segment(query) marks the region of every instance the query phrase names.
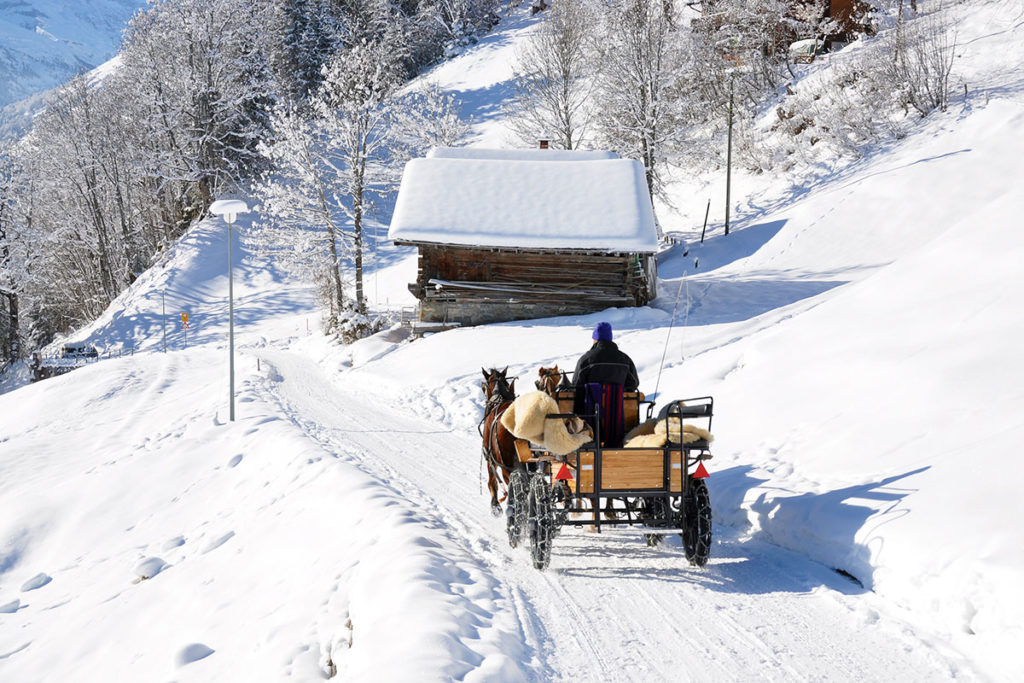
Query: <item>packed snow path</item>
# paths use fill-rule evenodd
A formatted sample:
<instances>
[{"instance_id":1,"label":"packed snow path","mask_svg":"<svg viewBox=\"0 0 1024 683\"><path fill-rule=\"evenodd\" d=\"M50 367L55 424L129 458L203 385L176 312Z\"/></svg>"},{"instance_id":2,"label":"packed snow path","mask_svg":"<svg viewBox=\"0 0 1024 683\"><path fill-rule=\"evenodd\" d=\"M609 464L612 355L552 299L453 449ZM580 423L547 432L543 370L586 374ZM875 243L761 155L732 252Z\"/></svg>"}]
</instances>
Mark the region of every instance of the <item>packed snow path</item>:
<instances>
[{"instance_id":1,"label":"packed snow path","mask_svg":"<svg viewBox=\"0 0 1024 683\"><path fill-rule=\"evenodd\" d=\"M488 601L499 594L493 628L508 630L497 640L524 643L527 678L575 680L652 679L737 680L754 675L775 680L880 679L935 681L964 674L901 622L883 616L880 601L827 568L770 545L740 538L734 530L718 525L712 559L705 569L690 568L676 539L665 548L650 549L639 535L612 531L599 535L568 528L555 542L551 568L543 574L532 569L527 552L508 548L502 520L489 516L486 491L481 495L478 467L479 441L475 434L448 432L405 411L395 411L374 394L329 383L320 367L294 353L268 354L271 377L264 388L283 411L326 450L351 458L361 469L391 486L421 518L443 527L464 573L487 577ZM502 618L502 612L513 612L514 624ZM490 602L481 609L488 613L496 608Z\"/></svg>"}]
</instances>

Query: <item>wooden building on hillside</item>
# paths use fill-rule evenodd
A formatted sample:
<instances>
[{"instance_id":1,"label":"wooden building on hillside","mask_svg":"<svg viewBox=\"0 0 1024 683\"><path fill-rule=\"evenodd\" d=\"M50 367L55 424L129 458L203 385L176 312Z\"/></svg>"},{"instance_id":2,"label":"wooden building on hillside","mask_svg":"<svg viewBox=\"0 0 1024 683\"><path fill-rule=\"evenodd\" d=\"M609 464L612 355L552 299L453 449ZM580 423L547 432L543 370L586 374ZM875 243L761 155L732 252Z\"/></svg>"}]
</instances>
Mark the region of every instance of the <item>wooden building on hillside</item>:
<instances>
[{"instance_id":1,"label":"wooden building on hillside","mask_svg":"<svg viewBox=\"0 0 1024 683\"><path fill-rule=\"evenodd\" d=\"M871 6L864 0L790 0L789 5L790 11L788 19L793 21L793 25L774 35L776 43L766 46L773 52L786 50L789 44L803 38L822 39L826 49L832 49L832 43L846 43L855 39L858 34L872 33L871 18ZM713 0L706 0L702 5L702 14L691 22L692 29L698 33L713 35L725 28L734 26L740 22L739 18ZM835 30L825 35L816 36L798 29L796 19L799 14L803 14L809 7L820 11L819 19L830 19L835 21ZM756 46L746 45L741 47L749 49ZM758 35L758 41L763 40L763 36ZM714 40L721 40L721 35Z\"/></svg>"},{"instance_id":2,"label":"wooden building on hillside","mask_svg":"<svg viewBox=\"0 0 1024 683\"><path fill-rule=\"evenodd\" d=\"M408 287L419 300L420 321L467 325L594 312L610 307L643 306L656 296L656 229L642 164L605 152L570 152L555 150L522 150L518 151L438 149L406 166L388 236L397 244L414 245L420 250L417 280Z\"/></svg>"}]
</instances>

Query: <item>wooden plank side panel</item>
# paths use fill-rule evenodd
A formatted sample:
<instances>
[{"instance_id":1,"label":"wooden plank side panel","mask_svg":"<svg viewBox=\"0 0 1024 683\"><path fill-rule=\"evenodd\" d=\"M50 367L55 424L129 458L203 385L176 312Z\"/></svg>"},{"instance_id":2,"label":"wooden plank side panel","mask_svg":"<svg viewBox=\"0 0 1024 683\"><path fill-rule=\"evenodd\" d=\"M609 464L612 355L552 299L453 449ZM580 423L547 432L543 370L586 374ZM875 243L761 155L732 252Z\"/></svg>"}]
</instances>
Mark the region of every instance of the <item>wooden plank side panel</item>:
<instances>
[{"instance_id":1,"label":"wooden plank side panel","mask_svg":"<svg viewBox=\"0 0 1024 683\"><path fill-rule=\"evenodd\" d=\"M609 449L602 452L601 490L619 490L660 489L664 488L663 451L659 449ZM580 467L577 471L577 480L569 482L570 488L583 494L591 494L595 492L594 452L583 452L579 454ZM670 457L670 492L681 492L681 453L673 452ZM577 456L573 454L567 457L570 464L575 465Z\"/></svg>"},{"instance_id":2,"label":"wooden plank side panel","mask_svg":"<svg viewBox=\"0 0 1024 683\"><path fill-rule=\"evenodd\" d=\"M671 469L670 482L670 490L674 492L682 492L682 457L680 451L673 451L671 455L670 465Z\"/></svg>"},{"instance_id":3,"label":"wooden plank side panel","mask_svg":"<svg viewBox=\"0 0 1024 683\"><path fill-rule=\"evenodd\" d=\"M576 471L577 479L568 483L572 491L584 494L589 494L594 492L594 452L583 452L578 454L580 462L579 469ZM568 461L571 465L575 465L577 460L577 454L572 454L566 457Z\"/></svg>"},{"instance_id":4,"label":"wooden plank side panel","mask_svg":"<svg viewBox=\"0 0 1024 683\"><path fill-rule=\"evenodd\" d=\"M602 451L601 489L655 489L664 487L664 458L663 451L656 449L638 449L634 450L616 449Z\"/></svg>"}]
</instances>

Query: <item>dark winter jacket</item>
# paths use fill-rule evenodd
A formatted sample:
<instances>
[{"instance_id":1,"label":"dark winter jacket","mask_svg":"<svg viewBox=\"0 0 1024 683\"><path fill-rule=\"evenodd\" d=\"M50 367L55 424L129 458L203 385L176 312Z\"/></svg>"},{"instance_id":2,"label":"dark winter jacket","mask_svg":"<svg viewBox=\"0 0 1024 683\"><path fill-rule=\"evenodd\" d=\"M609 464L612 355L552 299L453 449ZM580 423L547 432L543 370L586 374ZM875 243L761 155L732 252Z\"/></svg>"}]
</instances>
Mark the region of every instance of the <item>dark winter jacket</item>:
<instances>
[{"instance_id":1,"label":"dark winter jacket","mask_svg":"<svg viewBox=\"0 0 1024 683\"><path fill-rule=\"evenodd\" d=\"M619 350L616 344L609 340L599 340L578 361L574 375L575 394L574 399L574 412L582 415L584 408L584 388L587 383L616 384L622 385L624 391L636 391L639 383L637 371L631 358L625 353Z\"/></svg>"}]
</instances>

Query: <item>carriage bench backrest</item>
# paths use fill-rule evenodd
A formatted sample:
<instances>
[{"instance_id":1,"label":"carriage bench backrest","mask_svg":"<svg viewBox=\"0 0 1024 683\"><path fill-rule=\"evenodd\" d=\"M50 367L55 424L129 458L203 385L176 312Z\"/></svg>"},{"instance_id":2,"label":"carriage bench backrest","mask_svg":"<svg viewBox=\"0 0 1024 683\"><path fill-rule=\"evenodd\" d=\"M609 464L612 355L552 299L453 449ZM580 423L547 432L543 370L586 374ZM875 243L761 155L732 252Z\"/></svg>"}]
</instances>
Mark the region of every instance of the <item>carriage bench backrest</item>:
<instances>
[{"instance_id":1,"label":"carriage bench backrest","mask_svg":"<svg viewBox=\"0 0 1024 683\"><path fill-rule=\"evenodd\" d=\"M639 408L640 402L645 400L645 395L641 392L623 392L623 405L624 431L627 432L637 426L640 421L640 412ZM556 391L556 399L558 402L560 412L565 413L573 413L574 391Z\"/></svg>"}]
</instances>

